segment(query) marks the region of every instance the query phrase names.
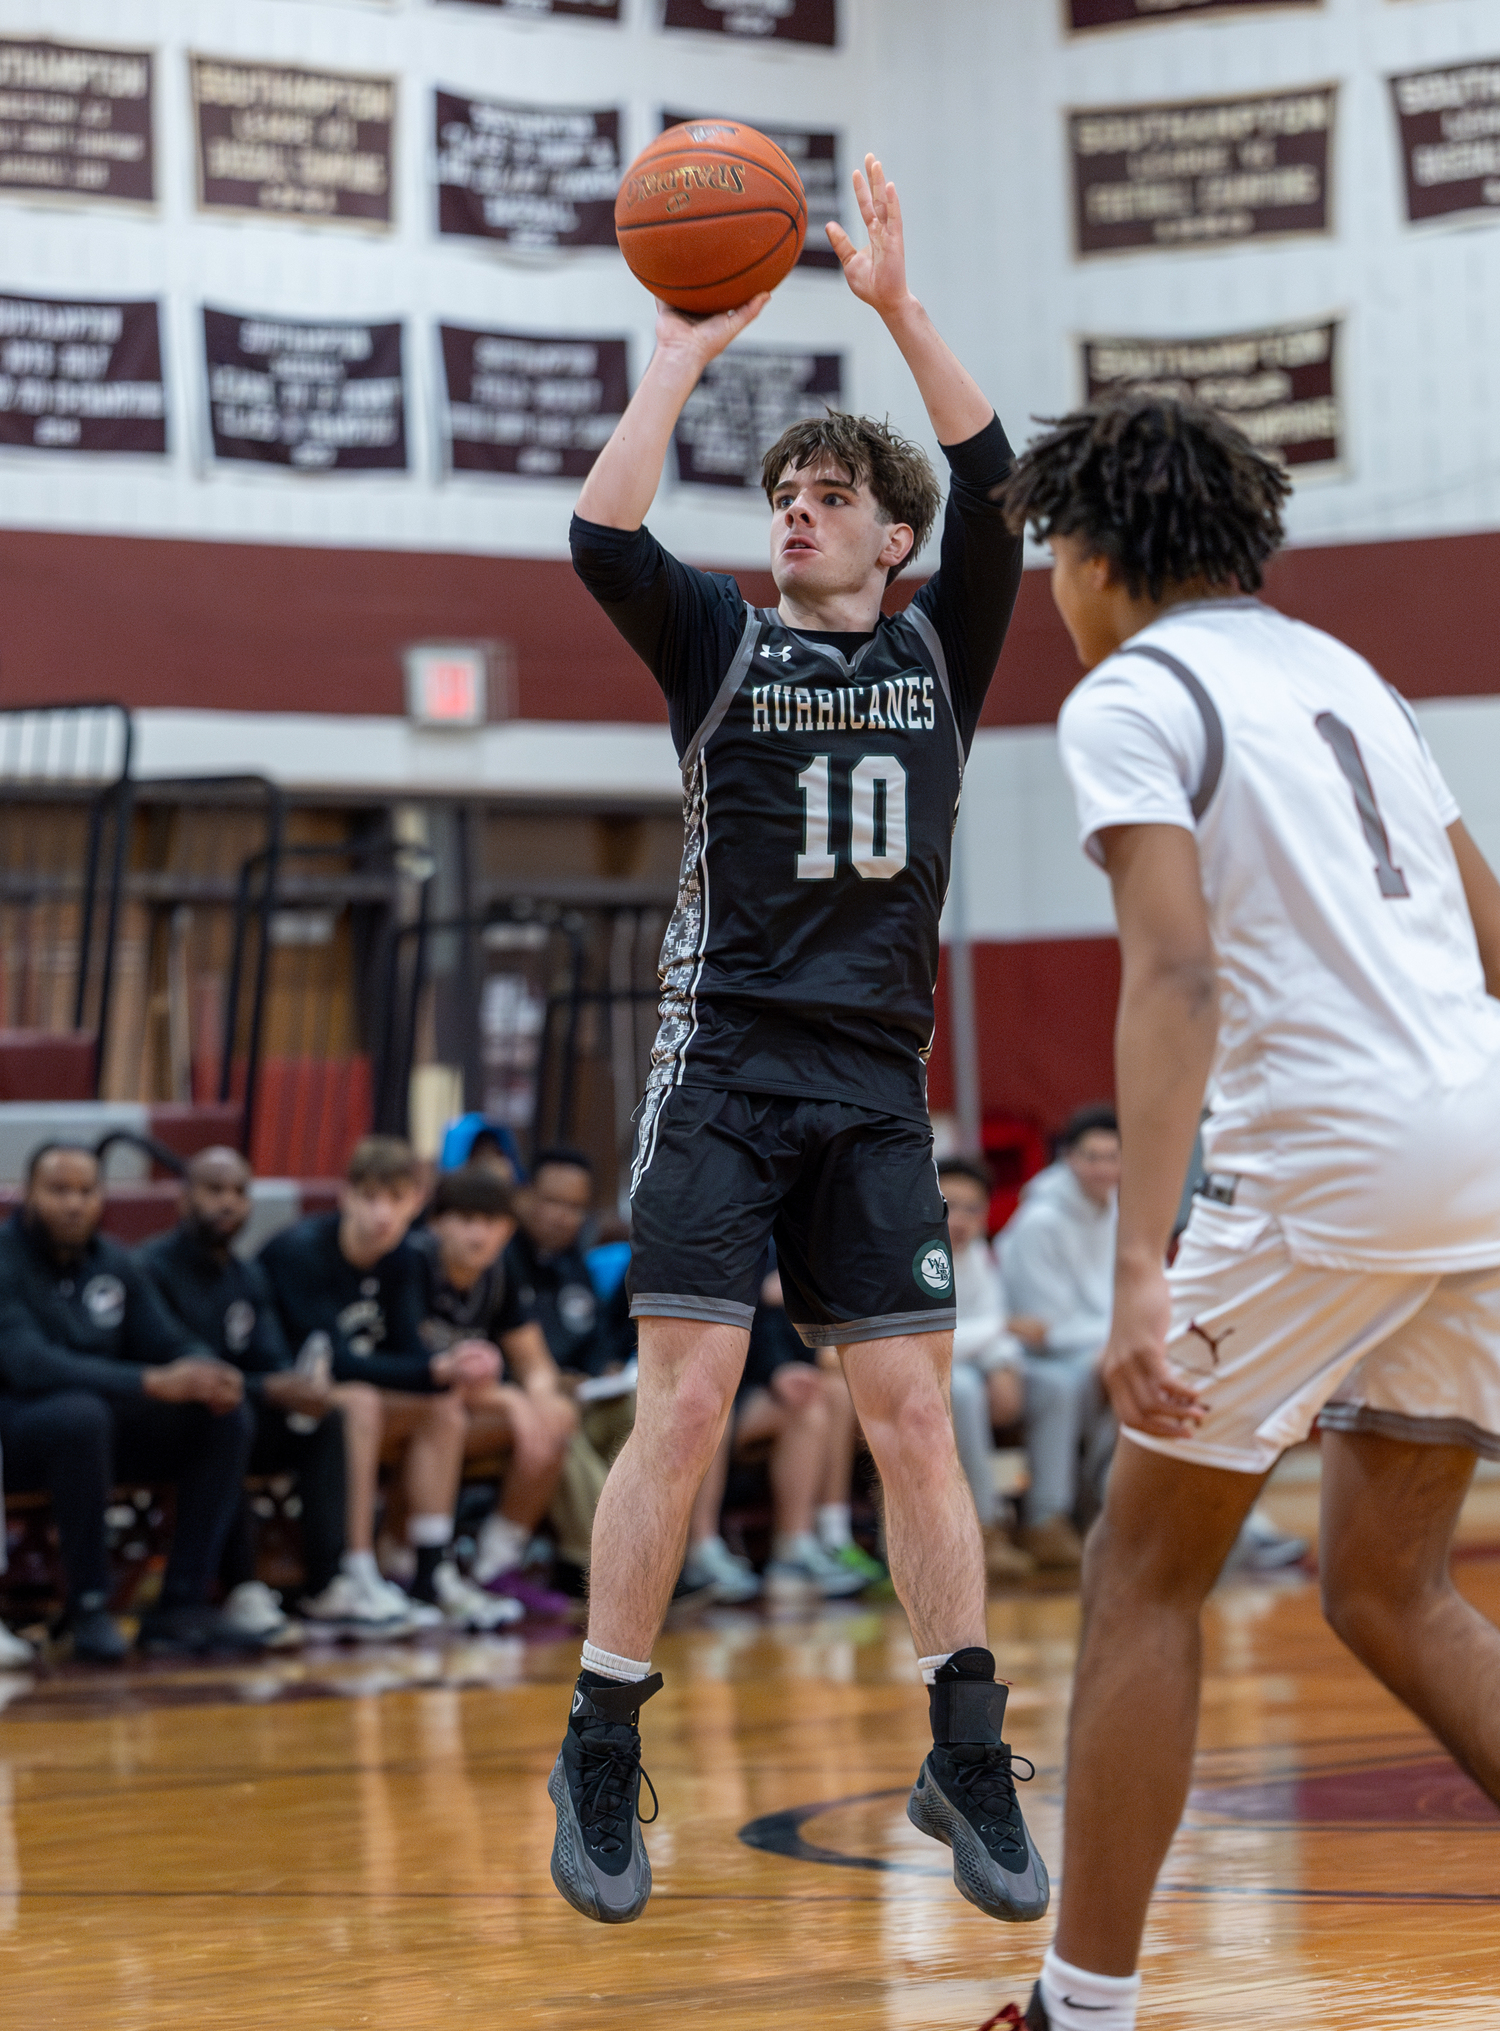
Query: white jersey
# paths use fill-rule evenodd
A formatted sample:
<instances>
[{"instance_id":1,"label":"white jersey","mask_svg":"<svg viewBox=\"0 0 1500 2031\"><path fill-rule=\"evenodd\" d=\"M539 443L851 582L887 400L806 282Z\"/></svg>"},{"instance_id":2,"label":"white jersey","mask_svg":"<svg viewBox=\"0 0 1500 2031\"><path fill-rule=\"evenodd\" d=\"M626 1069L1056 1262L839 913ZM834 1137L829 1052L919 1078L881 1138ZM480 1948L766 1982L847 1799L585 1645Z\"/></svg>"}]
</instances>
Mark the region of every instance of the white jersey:
<instances>
[{"instance_id":1,"label":"white jersey","mask_svg":"<svg viewBox=\"0 0 1500 2031\"><path fill-rule=\"evenodd\" d=\"M1059 724L1062 757L1075 793L1084 847L1098 860L1097 833L1113 825L1161 823L1196 831L1221 986L1221 1022L1203 1143L1208 1169L1254 1179L1256 1200L1276 1213L1295 1259L1334 1268L1452 1272L1500 1262L1500 1003L1487 996L1476 940L1447 830L1460 814L1407 707L1361 657L1339 642L1248 597L1179 606L1138 634L1088 676L1066 701Z\"/></svg>"}]
</instances>

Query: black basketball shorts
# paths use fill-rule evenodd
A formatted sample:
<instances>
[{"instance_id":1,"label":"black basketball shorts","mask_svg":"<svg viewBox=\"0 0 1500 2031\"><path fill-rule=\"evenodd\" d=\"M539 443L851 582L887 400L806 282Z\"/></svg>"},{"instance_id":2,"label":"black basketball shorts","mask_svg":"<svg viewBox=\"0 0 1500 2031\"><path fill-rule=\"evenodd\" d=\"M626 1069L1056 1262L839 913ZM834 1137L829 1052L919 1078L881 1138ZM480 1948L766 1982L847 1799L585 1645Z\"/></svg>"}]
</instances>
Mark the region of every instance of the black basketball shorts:
<instances>
[{"instance_id":1,"label":"black basketball shorts","mask_svg":"<svg viewBox=\"0 0 1500 2031\"><path fill-rule=\"evenodd\" d=\"M769 1238L774 1238L788 1317L810 1346L839 1345L954 1328L956 1308L945 1204L937 1182L930 1127L849 1103L685 1086L647 1095L633 1173L631 1316L683 1318L750 1327Z\"/></svg>"}]
</instances>

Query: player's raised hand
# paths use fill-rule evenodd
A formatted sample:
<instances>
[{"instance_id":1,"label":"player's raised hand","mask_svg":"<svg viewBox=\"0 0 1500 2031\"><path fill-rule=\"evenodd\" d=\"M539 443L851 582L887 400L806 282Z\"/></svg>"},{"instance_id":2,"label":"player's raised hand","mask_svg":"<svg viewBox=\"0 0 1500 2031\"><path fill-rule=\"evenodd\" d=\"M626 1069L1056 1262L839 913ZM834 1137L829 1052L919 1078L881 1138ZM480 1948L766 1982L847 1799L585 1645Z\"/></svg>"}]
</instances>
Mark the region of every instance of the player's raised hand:
<instances>
[{"instance_id":1,"label":"player's raised hand","mask_svg":"<svg viewBox=\"0 0 1500 2031\"><path fill-rule=\"evenodd\" d=\"M830 222L825 229L852 293L884 315L900 308L908 299L902 215L895 185L886 179L881 163L873 154L866 155L864 173L854 172L854 193L869 240L865 248L856 248L841 226Z\"/></svg>"},{"instance_id":2,"label":"player's raised hand","mask_svg":"<svg viewBox=\"0 0 1500 2031\"><path fill-rule=\"evenodd\" d=\"M771 300L769 292L763 292L736 308L702 317L687 315L659 300L657 305L656 338L658 352L692 358L700 367L721 353L760 313Z\"/></svg>"},{"instance_id":3,"label":"player's raised hand","mask_svg":"<svg viewBox=\"0 0 1500 2031\"><path fill-rule=\"evenodd\" d=\"M1207 1404L1169 1359L1165 1342L1171 1315L1171 1298L1165 1275L1159 1272L1124 1284L1117 1281L1111 1331L1101 1361L1101 1376L1119 1423L1163 1439L1190 1437L1206 1414Z\"/></svg>"}]
</instances>

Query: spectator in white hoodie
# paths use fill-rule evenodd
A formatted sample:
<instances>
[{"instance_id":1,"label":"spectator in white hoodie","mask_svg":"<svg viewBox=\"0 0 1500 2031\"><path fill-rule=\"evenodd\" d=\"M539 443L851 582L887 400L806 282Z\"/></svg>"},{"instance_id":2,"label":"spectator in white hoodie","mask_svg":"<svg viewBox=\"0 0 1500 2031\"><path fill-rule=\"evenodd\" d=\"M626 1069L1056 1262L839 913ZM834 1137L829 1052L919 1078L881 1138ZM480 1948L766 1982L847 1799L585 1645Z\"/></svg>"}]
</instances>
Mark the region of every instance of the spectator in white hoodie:
<instances>
[{"instance_id":1,"label":"spectator in white hoodie","mask_svg":"<svg viewBox=\"0 0 1500 2031\"><path fill-rule=\"evenodd\" d=\"M1031 1482L1022 1544L1044 1568L1077 1568L1083 1545L1073 1519L1083 1489L1093 1502L1101 1498L1116 1430L1099 1374L1099 1359L1108 1336L1112 1306L1120 1138L1114 1109L1101 1104L1078 1111L1062 1133L1057 1161L1027 1184L1017 1211L999 1238L1000 1262L1010 1303L1028 1328L1024 1364Z\"/></svg>"},{"instance_id":2,"label":"spectator in white hoodie","mask_svg":"<svg viewBox=\"0 0 1500 2031\"><path fill-rule=\"evenodd\" d=\"M953 1155L938 1161L938 1178L947 1206L953 1262L956 1312L951 1380L951 1405L957 1447L984 1534L988 1577L999 1581L1024 1577L1035 1569L1035 1560L1014 1542L1003 1518L995 1484L993 1431L1021 1422L1025 1401L1022 1345L1011 1328L1000 1271L985 1235L992 1183L982 1159Z\"/></svg>"}]
</instances>

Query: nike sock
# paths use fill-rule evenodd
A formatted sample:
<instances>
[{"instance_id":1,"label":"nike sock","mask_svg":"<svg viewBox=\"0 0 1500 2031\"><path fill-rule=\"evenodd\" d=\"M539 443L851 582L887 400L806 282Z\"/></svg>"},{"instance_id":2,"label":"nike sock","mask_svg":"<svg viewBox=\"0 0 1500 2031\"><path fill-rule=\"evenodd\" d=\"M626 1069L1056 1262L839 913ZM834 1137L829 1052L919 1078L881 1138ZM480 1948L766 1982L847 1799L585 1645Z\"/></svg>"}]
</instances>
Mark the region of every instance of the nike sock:
<instances>
[{"instance_id":1,"label":"nike sock","mask_svg":"<svg viewBox=\"0 0 1500 2031\"><path fill-rule=\"evenodd\" d=\"M833 1555L852 1543L851 1506L847 1503L830 1503L819 1506L816 1515L817 1535L824 1549Z\"/></svg>"},{"instance_id":2,"label":"nike sock","mask_svg":"<svg viewBox=\"0 0 1500 2031\"><path fill-rule=\"evenodd\" d=\"M1052 2031L1134 2031L1141 1983L1141 1976L1115 1977L1088 1972L1065 1962L1049 1946L1044 1959L1041 1977L1042 1997Z\"/></svg>"},{"instance_id":3,"label":"nike sock","mask_svg":"<svg viewBox=\"0 0 1500 2031\"><path fill-rule=\"evenodd\" d=\"M640 1682L651 1676L652 1667L649 1659L643 1662L626 1658L599 1648L585 1640L581 1655L582 1676L593 1676L614 1682Z\"/></svg>"},{"instance_id":4,"label":"nike sock","mask_svg":"<svg viewBox=\"0 0 1500 2031\"><path fill-rule=\"evenodd\" d=\"M527 1527L494 1512L485 1520L479 1532L474 1563L474 1576L482 1585L502 1572L509 1571L520 1565L532 1534Z\"/></svg>"},{"instance_id":5,"label":"nike sock","mask_svg":"<svg viewBox=\"0 0 1500 2031\"><path fill-rule=\"evenodd\" d=\"M340 1561L340 1570L355 1580L377 1581L381 1578L373 1551L345 1551Z\"/></svg>"}]
</instances>

